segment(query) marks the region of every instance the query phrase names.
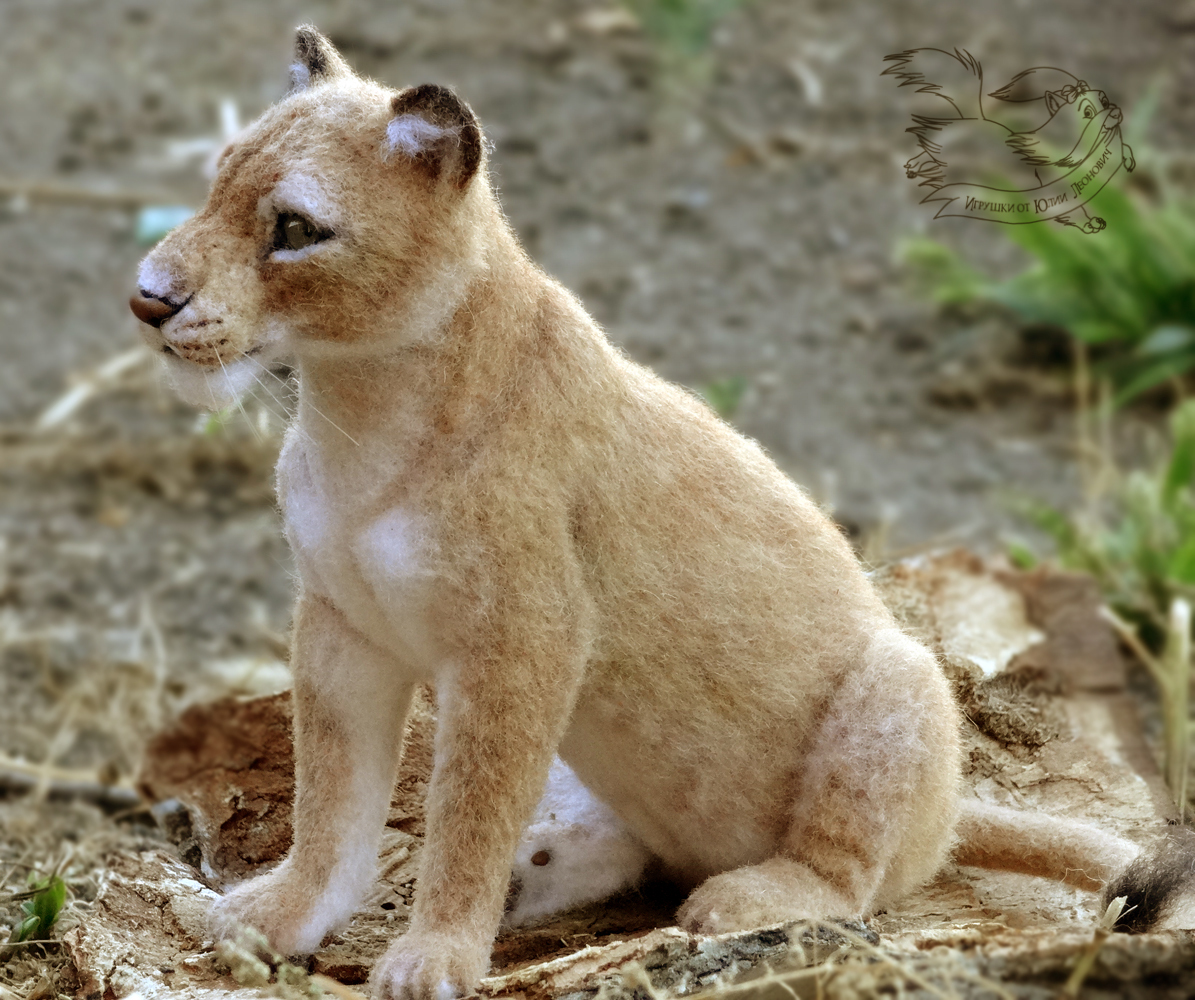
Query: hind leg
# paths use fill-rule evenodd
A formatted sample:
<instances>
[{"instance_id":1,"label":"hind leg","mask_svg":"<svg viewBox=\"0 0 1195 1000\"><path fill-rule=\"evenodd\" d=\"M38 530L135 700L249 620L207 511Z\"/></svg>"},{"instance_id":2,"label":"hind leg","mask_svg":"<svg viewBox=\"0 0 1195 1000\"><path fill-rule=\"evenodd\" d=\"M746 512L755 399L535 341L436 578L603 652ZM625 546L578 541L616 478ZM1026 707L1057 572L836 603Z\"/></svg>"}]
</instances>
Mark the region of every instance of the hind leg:
<instances>
[{"instance_id":1,"label":"hind leg","mask_svg":"<svg viewBox=\"0 0 1195 1000\"><path fill-rule=\"evenodd\" d=\"M677 916L682 927L702 933L718 933L806 918L842 918L870 914L929 878L941 864L950 846L957 808L957 786L960 769L957 712L947 685L930 653L894 628L876 634L859 668L845 679L805 763L793 809L793 819L779 857L709 878L690 895Z\"/></svg>"}]
</instances>

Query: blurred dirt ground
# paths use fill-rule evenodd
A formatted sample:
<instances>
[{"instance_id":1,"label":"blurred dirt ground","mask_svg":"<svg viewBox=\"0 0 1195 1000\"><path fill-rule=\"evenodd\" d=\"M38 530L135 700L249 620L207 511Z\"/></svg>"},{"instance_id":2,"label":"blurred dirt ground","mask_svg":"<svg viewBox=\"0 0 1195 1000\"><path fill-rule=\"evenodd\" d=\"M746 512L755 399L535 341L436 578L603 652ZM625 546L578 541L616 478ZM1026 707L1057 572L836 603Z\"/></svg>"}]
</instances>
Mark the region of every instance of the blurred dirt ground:
<instances>
[{"instance_id":1,"label":"blurred dirt ground","mask_svg":"<svg viewBox=\"0 0 1195 1000\"><path fill-rule=\"evenodd\" d=\"M884 54L921 45L970 48L996 87L1028 65L1058 64L1097 84L1128 111L1155 80L1164 88L1150 141L1180 155L1195 123L1195 6L1171 2L987 2L756 0L729 16L714 33L712 83L685 108L662 112L653 84L653 47L603 0L449 0L225 3L221 0L3 0L0 12L0 348L0 748L9 777L25 773L38 792L0 795L0 888L18 885L27 866L66 863L79 913L94 894L100 856L110 844L159 844L157 829L140 814L120 815L147 735L191 703L231 691L260 694L282 689L292 572L271 496L271 469L290 393L272 383L222 423L176 405L157 385L150 361L128 353L139 341L126 303L142 248L135 241L136 202L199 205L206 185L200 169L220 135L221 104L247 121L284 92L293 25L310 20L326 30L358 70L396 86L427 81L452 84L475 106L495 146L492 165L507 213L533 256L574 290L629 354L691 387L741 375L748 386L734 418L858 535L892 551L936 541L991 542L1009 522L999 495L1005 487L1064 502L1074 491L1064 373L1032 368L1015 330L998 315L940 318L907 296L891 254L897 237L922 231L965 246L973 259L1007 271L1018 261L993 226L932 221L899 166L912 153L906 110L891 80L879 76ZM0 981L37 993L42 964L0 963ZM37 423L73 386L85 401L47 429ZM0 923L10 922L17 903L0 894Z\"/></svg>"}]
</instances>

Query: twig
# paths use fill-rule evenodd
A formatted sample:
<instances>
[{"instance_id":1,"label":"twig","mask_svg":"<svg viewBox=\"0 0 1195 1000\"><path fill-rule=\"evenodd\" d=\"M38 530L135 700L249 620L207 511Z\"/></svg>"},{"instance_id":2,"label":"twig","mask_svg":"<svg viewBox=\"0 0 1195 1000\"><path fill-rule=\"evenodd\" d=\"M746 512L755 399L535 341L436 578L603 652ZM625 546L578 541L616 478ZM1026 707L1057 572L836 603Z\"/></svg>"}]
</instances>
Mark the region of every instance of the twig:
<instances>
[{"instance_id":1,"label":"twig","mask_svg":"<svg viewBox=\"0 0 1195 1000\"><path fill-rule=\"evenodd\" d=\"M1166 778L1179 810L1180 817L1184 817L1186 812L1189 754L1189 692L1191 669L1191 606L1183 597L1173 597L1170 607L1170 618L1165 648L1162 657L1162 666L1169 678L1168 691L1164 692L1165 730L1167 740L1166 757Z\"/></svg>"},{"instance_id":2,"label":"twig","mask_svg":"<svg viewBox=\"0 0 1195 1000\"><path fill-rule=\"evenodd\" d=\"M36 422L36 429L43 431L52 429L62 424L105 385L137 365L147 362L152 356L145 348L140 346L122 352L96 368L81 379L41 414Z\"/></svg>"},{"instance_id":3,"label":"twig","mask_svg":"<svg viewBox=\"0 0 1195 1000\"><path fill-rule=\"evenodd\" d=\"M1109 607L1105 605L1099 609L1100 616L1109 623L1137 658L1147 669L1161 688L1165 688L1170 683L1160 662L1141 641L1135 628L1119 616Z\"/></svg>"},{"instance_id":4,"label":"twig","mask_svg":"<svg viewBox=\"0 0 1195 1000\"><path fill-rule=\"evenodd\" d=\"M124 785L104 785L94 771L72 770L32 763L0 754L0 789L17 792L36 792L43 781L47 795L56 798L77 798L119 808L132 808L140 803L140 797L134 788Z\"/></svg>"},{"instance_id":5,"label":"twig","mask_svg":"<svg viewBox=\"0 0 1195 1000\"><path fill-rule=\"evenodd\" d=\"M6 891L3 886L7 885L9 878L20 868L25 867L26 860L33 851L33 847L29 846L17 861L7 871L0 880L0 891Z\"/></svg>"},{"instance_id":6,"label":"twig","mask_svg":"<svg viewBox=\"0 0 1195 1000\"><path fill-rule=\"evenodd\" d=\"M1090 456L1097 450L1090 433L1090 377L1086 344L1077 338L1073 338L1076 411L1076 449L1081 458L1080 469L1084 499L1088 505L1092 505L1095 499L1093 495L1093 477L1091 469Z\"/></svg>"},{"instance_id":7,"label":"twig","mask_svg":"<svg viewBox=\"0 0 1195 1000\"><path fill-rule=\"evenodd\" d=\"M63 945L64 942L60 939L32 939L28 940L15 942L9 942L5 943L5 947L12 948L19 947L23 947L27 945Z\"/></svg>"},{"instance_id":8,"label":"twig","mask_svg":"<svg viewBox=\"0 0 1195 1000\"><path fill-rule=\"evenodd\" d=\"M159 192L123 190L105 190L51 182L5 178L0 178L0 197L19 198L30 200L71 203L134 209L147 204L170 203L177 200Z\"/></svg>"},{"instance_id":9,"label":"twig","mask_svg":"<svg viewBox=\"0 0 1195 1000\"><path fill-rule=\"evenodd\" d=\"M1100 615L1111 624L1121 638L1151 674L1158 686L1162 702L1165 746L1165 777L1179 810L1179 816L1185 816L1190 752L1189 743L1189 692L1191 677L1191 605L1185 597L1175 596L1171 602L1165 629L1166 639L1162 657L1156 657L1145 647L1135 629L1106 606L1101 608Z\"/></svg>"}]
</instances>

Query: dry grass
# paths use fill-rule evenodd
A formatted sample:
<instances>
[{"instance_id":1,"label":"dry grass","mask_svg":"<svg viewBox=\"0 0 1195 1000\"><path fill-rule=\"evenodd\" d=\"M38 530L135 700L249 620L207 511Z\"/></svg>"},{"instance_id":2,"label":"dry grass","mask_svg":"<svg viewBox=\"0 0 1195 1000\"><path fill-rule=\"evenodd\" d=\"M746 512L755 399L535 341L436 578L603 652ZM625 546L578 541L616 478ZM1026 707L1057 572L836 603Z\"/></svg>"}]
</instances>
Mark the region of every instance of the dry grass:
<instances>
[{"instance_id":1,"label":"dry grass","mask_svg":"<svg viewBox=\"0 0 1195 1000\"><path fill-rule=\"evenodd\" d=\"M926 953L901 952L875 944L841 924L807 920L789 928L789 952L783 960L746 970L731 966L713 984L697 984L684 980L661 987L641 964L629 966L599 990L598 1000L624 1000L627 996L650 1000L672 1000L679 997L700 997L706 1000L860 1000L892 996L926 996L949 1000L1014 999L1008 989L978 973L961 953L942 946Z\"/></svg>"}]
</instances>

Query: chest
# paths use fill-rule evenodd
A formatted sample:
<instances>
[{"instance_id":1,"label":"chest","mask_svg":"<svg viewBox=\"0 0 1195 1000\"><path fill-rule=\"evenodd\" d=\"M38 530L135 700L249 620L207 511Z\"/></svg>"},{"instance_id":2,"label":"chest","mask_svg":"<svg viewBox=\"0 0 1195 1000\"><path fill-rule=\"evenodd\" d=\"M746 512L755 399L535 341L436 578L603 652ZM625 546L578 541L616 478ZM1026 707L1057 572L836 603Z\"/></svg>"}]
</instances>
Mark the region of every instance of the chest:
<instances>
[{"instance_id":1,"label":"chest","mask_svg":"<svg viewBox=\"0 0 1195 1000\"><path fill-rule=\"evenodd\" d=\"M388 501L384 477L378 475L381 461L373 462L370 455L353 453L346 459L331 456L297 437L288 439L277 468L278 493L288 540L292 547L305 592L317 594L332 602L360 632L419 674L432 670L438 659L438 644L432 623L435 585L438 575L438 548L431 519L409 505Z\"/></svg>"}]
</instances>

